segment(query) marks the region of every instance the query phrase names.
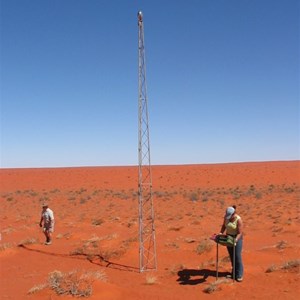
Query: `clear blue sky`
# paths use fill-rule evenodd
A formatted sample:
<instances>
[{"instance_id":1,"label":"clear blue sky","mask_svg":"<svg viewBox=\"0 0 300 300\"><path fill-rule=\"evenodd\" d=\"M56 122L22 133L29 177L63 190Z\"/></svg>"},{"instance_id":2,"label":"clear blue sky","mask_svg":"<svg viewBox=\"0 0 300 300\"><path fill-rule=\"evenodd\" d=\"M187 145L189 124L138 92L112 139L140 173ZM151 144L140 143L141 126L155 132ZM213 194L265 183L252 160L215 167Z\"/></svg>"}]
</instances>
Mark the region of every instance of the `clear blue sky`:
<instances>
[{"instance_id":1,"label":"clear blue sky","mask_svg":"<svg viewBox=\"0 0 300 300\"><path fill-rule=\"evenodd\" d=\"M75 166L138 165L138 42L137 11L142 9L144 16L147 78L150 128L151 158L153 164L181 164L281 160L291 160L300 159L299 148L299 0L293 0L150 0L1 0L1 167L50 167Z\"/></svg>"}]
</instances>

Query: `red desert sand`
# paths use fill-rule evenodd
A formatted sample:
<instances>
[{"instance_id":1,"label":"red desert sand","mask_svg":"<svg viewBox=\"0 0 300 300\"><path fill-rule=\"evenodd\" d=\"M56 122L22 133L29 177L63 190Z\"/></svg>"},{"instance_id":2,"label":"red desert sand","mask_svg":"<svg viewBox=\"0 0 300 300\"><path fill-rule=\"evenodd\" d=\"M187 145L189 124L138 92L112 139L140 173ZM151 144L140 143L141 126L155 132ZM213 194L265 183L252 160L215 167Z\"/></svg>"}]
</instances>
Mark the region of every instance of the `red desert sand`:
<instances>
[{"instance_id":1,"label":"red desert sand","mask_svg":"<svg viewBox=\"0 0 300 300\"><path fill-rule=\"evenodd\" d=\"M299 294L299 232L300 161L272 162L200 165L156 166L152 167L158 270L139 273L138 203L137 191L138 167L49 168L45 169L0 169L1 191L1 233L0 250L1 276L0 299L69 299L73 296L87 296L91 299L267 299L296 299ZM209 237L220 230L226 206L237 205L237 211L244 221L244 239L243 256L245 273L243 283L234 282L225 276L231 269L226 247L219 246L219 278L216 282L216 245ZM44 235L39 225L41 204L46 201L54 212L56 221L52 246L44 245Z\"/></svg>"}]
</instances>

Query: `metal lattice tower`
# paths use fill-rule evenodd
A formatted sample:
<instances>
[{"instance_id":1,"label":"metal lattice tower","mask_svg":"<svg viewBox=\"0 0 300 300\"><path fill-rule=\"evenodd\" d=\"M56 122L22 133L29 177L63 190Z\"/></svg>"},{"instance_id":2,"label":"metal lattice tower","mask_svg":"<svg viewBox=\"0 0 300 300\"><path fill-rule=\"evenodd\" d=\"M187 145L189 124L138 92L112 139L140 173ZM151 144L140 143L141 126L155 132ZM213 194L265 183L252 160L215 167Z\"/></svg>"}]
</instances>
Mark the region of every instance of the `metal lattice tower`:
<instances>
[{"instance_id":1,"label":"metal lattice tower","mask_svg":"<svg viewBox=\"0 0 300 300\"><path fill-rule=\"evenodd\" d=\"M157 269L155 232L154 219L154 213L152 193L152 179L150 153L149 125L148 118L148 107L146 81L145 51L144 38L143 13L140 10L138 13L138 45L139 67L139 99L138 103L139 107L139 142L138 146L139 168L139 181L138 186L139 208L139 265L140 272L148 271Z\"/></svg>"}]
</instances>

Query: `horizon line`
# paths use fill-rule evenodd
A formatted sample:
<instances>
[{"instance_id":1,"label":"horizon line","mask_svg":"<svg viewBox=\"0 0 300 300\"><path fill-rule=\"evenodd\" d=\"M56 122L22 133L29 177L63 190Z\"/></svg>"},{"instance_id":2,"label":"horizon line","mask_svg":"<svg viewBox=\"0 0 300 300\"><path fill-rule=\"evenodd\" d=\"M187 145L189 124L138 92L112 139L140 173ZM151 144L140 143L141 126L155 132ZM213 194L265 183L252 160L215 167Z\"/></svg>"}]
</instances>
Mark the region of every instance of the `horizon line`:
<instances>
[{"instance_id":1,"label":"horizon line","mask_svg":"<svg viewBox=\"0 0 300 300\"><path fill-rule=\"evenodd\" d=\"M293 162L300 162L300 159L283 159L279 160L269 160L245 161L223 162L200 163L185 163L163 164L152 164L151 167L158 167L179 166L190 166L205 165L209 165L242 164L247 164L268 163ZM93 168L113 168L134 167L139 167L139 165L137 164L130 164L126 165L85 165L79 166L81 165L69 166L51 166L29 167L31 166L25 167L1 167L0 165L0 170L22 169L66 169Z\"/></svg>"}]
</instances>

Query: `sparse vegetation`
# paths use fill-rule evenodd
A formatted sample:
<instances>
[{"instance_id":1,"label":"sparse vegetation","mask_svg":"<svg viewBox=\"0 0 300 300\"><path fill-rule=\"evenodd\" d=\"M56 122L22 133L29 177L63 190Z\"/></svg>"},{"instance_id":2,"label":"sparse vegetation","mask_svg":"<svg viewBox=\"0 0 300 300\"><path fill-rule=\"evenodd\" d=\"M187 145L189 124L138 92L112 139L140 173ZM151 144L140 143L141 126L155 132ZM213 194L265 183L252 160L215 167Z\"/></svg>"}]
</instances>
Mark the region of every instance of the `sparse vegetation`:
<instances>
[{"instance_id":1,"label":"sparse vegetation","mask_svg":"<svg viewBox=\"0 0 300 300\"><path fill-rule=\"evenodd\" d=\"M92 221L92 225L97 226L99 226L105 222L103 221L105 220L101 219L97 218L99 219L93 219Z\"/></svg>"},{"instance_id":2,"label":"sparse vegetation","mask_svg":"<svg viewBox=\"0 0 300 300\"><path fill-rule=\"evenodd\" d=\"M107 280L106 274L100 271L94 272L81 272L77 271L77 270L65 273L56 270L48 274L48 281L49 287L53 290L59 295L71 295L77 297L87 297L91 296L93 291L92 287L92 283L96 280L100 280L105 281Z\"/></svg>"},{"instance_id":3,"label":"sparse vegetation","mask_svg":"<svg viewBox=\"0 0 300 300\"><path fill-rule=\"evenodd\" d=\"M192 193L191 193L189 197L191 201L193 201L194 202L199 200L199 196L198 193L194 192Z\"/></svg>"},{"instance_id":4,"label":"sparse vegetation","mask_svg":"<svg viewBox=\"0 0 300 300\"><path fill-rule=\"evenodd\" d=\"M26 245L37 244L39 243L39 239L35 238L29 238L25 239L21 241L20 241L18 245L20 246L21 245Z\"/></svg>"},{"instance_id":5,"label":"sparse vegetation","mask_svg":"<svg viewBox=\"0 0 300 300\"><path fill-rule=\"evenodd\" d=\"M277 270L277 268L273 263L271 266L267 268L266 273L269 273L273 272Z\"/></svg>"},{"instance_id":6,"label":"sparse vegetation","mask_svg":"<svg viewBox=\"0 0 300 300\"><path fill-rule=\"evenodd\" d=\"M207 240L204 240L200 242L196 249L196 253L200 255L201 254L205 252L207 252L211 251L212 247L213 247L213 243L211 241Z\"/></svg>"},{"instance_id":7,"label":"sparse vegetation","mask_svg":"<svg viewBox=\"0 0 300 300\"><path fill-rule=\"evenodd\" d=\"M114 189L115 177L106 186L103 179L93 179L87 183L87 188L76 185L79 181L84 185L86 181L80 181L77 177L75 182L54 186L50 188L42 190L40 184L34 189L22 190L18 187L1 195L3 208L9 212L2 216L3 225L1 230L3 241L11 242L0 244L3 259L24 254L24 258L37 252L45 252L42 256L56 262L62 268L50 276L53 284L50 288L50 283L33 285L40 282L31 281L32 287L27 294L40 294L41 298L47 293L54 298L58 297L53 292L68 298L77 297L86 297L93 292L93 280L97 280L97 274L91 275L84 271L71 271L67 268L71 262L91 269L104 267L138 272L135 264L131 264L129 259L138 249L138 217L136 188ZM253 230L262 229L260 237L253 236L256 247L248 247L249 255L262 250L264 255L257 257L257 264L261 263L265 255L271 254L277 264L271 265L265 272L269 273L278 272L267 276L273 280L277 274L289 278L299 272L299 260L290 260L295 253L297 231L300 219L293 204L299 199L299 183L281 185L277 179L273 185L271 177L262 182L252 174L253 182L244 180L216 180L209 175L210 185L205 184L209 181L203 178L197 179L198 174L191 172L192 180L179 173L174 172L168 176L164 175L160 183L156 183L160 176L154 173L156 190L153 194L154 200L156 229L159 234L158 244L159 261L168 255L168 259L164 260L165 272L161 273L162 278L150 275L142 278L144 288L150 291L172 277L173 286L180 284L175 282L179 271L190 275L183 284L193 285L206 293L215 293L224 287L221 282L209 283L214 281L214 273L216 269L215 251L215 243L208 239L204 240L212 230L218 230L224 211L228 205L236 204L245 225L245 234L249 234L249 228L253 225ZM19 241L25 239L18 243L26 246L40 242L32 236L45 240L43 234L38 225L41 199L50 198L57 222L57 230L52 236L57 239L50 248L43 245L19 248L15 248ZM220 251L220 272L230 270L230 259L225 248ZM114 283L120 283L121 288L127 287L125 277L133 275L135 279L135 273L125 272L116 272L120 278L119 282L117 277ZM286 289L287 296L294 296L292 289L296 286L294 282L286 282L282 290ZM27 269L23 268L19 274L35 279L35 273L24 274ZM256 222L257 216L262 216L263 227ZM171 176L176 176L181 182L175 182ZM100 280L105 280L106 276L99 274ZM185 256L184 261L180 259L182 252ZM186 297L191 297L191 293L187 292ZM138 288L135 284L130 284L133 288ZM72 258L66 258L70 252ZM195 266L195 257L199 258ZM225 185L217 187L216 183ZM117 259L123 255L125 259ZM268 285L269 289L275 281ZM134 182L133 175L130 180ZM179 263L184 262L186 266Z\"/></svg>"},{"instance_id":8,"label":"sparse vegetation","mask_svg":"<svg viewBox=\"0 0 300 300\"><path fill-rule=\"evenodd\" d=\"M184 227L182 226L171 226L167 229L170 231L179 231Z\"/></svg>"},{"instance_id":9,"label":"sparse vegetation","mask_svg":"<svg viewBox=\"0 0 300 300\"><path fill-rule=\"evenodd\" d=\"M149 274L146 276L146 284L149 285L153 285L157 283L157 277L153 275Z\"/></svg>"},{"instance_id":10,"label":"sparse vegetation","mask_svg":"<svg viewBox=\"0 0 300 300\"><path fill-rule=\"evenodd\" d=\"M179 265L174 265L170 267L169 272L170 270L171 275L175 275L179 273L178 272L183 270L185 267L183 264L177 264Z\"/></svg>"},{"instance_id":11,"label":"sparse vegetation","mask_svg":"<svg viewBox=\"0 0 300 300\"><path fill-rule=\"evenodd\" d=\"M179 247L178 243L174 242L168 242L164 244L166 245L165 246L169 248L173 248L178 249Z\"/></svg>"},{"instance_id":12,"label":"sparse vegetation","mask_svg":"<svg viewBox=\"0 0 300 300\"><path fill-rule=\"evenodd\" d=\"M270 273L276 271L282 270L289 271L294 271L298 273L299 273L300 269L300 259L294 259L296 260L291 260L286 262L281 265L277 266L273 264L268 269L267 267L266 273Z\"/></svg>"},{"instance_id":13,"label":"sparse vegetation","mask_svg":"<svg viewBox=\"0 0 300 300\"><path fill-rule=\"evenodd\" d=\"M276 248L282 250L286 248L287 246L287 242L282 240L282 241L279 242L276 246Z\"/></svg>"},{"instance_id":14,"label":"sparse vegetation","mask_svg":"<svg viewBox=\"0 0 300 300\"><path fill-rule=\"evenodd\" d=\"M297 260L293 260L287 261L287 262L283 264L281 268L284 270L289 270L296 269L299 273L300 263L300 259L295 259Z\"/></svg>"},{"instance_id":15,"label":"sparse vegetation","mask_svg":"<svg viewBox=\"0 0 300 300\"><path fill-rule=\"evenodd\" d=\"M48 285L46 284L38 284L40 285L36 285L30 289L29 288L28 294L34 294L46 288L47 288Z\"/></svg>"},{"instance_id":16,"label":"sparse vegetation","mask_svg":"<svg viewBox=\"0 0 300 300\"><path fill-rule=\"evenodd\" d=\"M220 290L220 286L219 288L218 284L215 283L211 283L210 285L203 290L204 292L210 294L216 291Z\"/></svg>"},{"instance_id":17,"label":"sparse vegetation","mask_svg":"<svg viewBox=\"0 0 300 300\"><path fill-rule=\"evenodd\" d=\"M14 246L10 243L1 243L0 246L0 251L5 251L5 250L13 247Z\"/></svg>"}]
</instances>

